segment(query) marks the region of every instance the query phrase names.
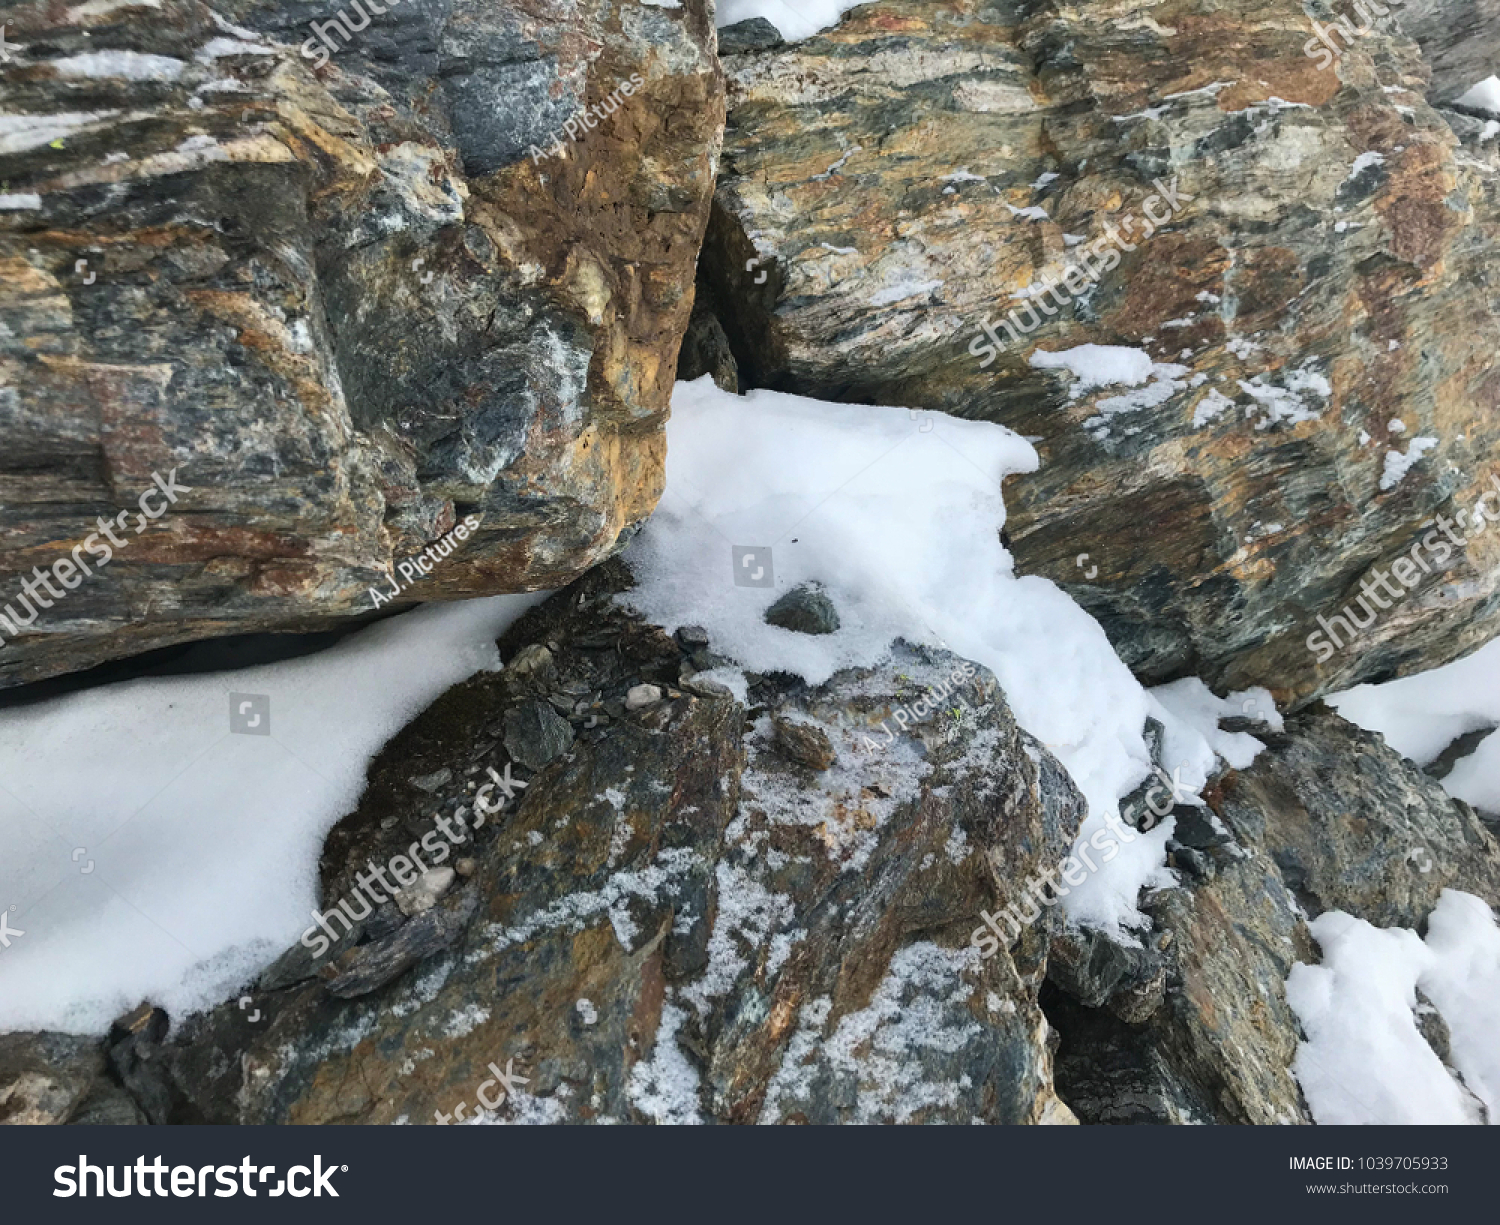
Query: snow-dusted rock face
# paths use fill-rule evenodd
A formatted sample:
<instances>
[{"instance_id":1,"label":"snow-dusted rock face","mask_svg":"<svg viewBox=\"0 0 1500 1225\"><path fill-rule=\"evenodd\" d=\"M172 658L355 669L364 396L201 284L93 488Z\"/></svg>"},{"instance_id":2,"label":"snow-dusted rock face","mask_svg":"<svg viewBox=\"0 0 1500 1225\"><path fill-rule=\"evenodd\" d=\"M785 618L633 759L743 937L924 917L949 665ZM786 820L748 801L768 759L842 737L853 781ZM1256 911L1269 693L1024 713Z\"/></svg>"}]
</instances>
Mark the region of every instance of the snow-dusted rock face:
<instances>
[{"instance_id":1,"label":"snow-dusted rock face","mask_svg":"<svg viewBox=\"0 0 1500 1225\"><path fill-rule=\"evenodd\" d=\"M458 686L413 724L375 765L361 807L336 829L324 854L325 909L352 895L367 860L380 864L473 802L472 783L486 766L519 785L516 797L458 853L474 864L439 905L472 912L462 933L346 999L350 968L380 964L418 922L382 904L363 924L362 943L311 960L297 948L255 986L256 1020L234 1002L192 1022L155 1067L170 1067L169 1118L248 1122L428 1122L466 1102L468 1118L562 1121L1072 1122L1052 1091L1050 1031L1037 1000L1057 912L1049 908L1006 949L975 947L983 915L1020 901L1021 886L1064 855L1084 816L1081 798L1047 751L1019 729L988 674L974 671L905 732L892 719L963 670L955 656L902 647L886 668L846 671L816 689L750 676L746 703L701 678L719 660L690 633L671 637L611 602L614 562L520 621L501 646L519 664ZM535 773L508 760L496 741L508 710L540 698L567 716L578 736L566 753ZM474 1104L484 1067L513 1061L525 1091L498 1110ZM640 683L660 687L663 701L632 710L625 696ZM788 728L822 740L832 758L810 759Z\"/></svg>"},{"instance_id":2,"label":"snow-dusted rock face","mask_svg":"<svg viewBox=\"0 0 1500 1225\"><path fill-rule=\"evenodd\" d=\"M0 627L0 686L184 640L249 630L307 628L395 603L560 586L612 552L622 532L648 516L661 490L664 422L715 170L723 93L709 22L699 8L622 7L583 0L532 17L526 5L405 1L353 31L365 7L165 0L151 5L36 6L9 15L0 129L0 602L33 623ZM187 491L139 537L133 510L105 571L39 609L17 600L22 581L83 545L110 547L96 527L172 471Z\"/></svg>"},{"instance_id":3,"label":"snow-dusted rock face","mask_svg":"<svg viewBox=\"0 0 1500 1225\"><path fill-rule=\"evenodd\" d=\"M368 789L322 847L320 919L254 982L214 1009L168 1021L148 1000L99 1039L33 1032L0 1036L0 1114L38 1122L1073 1122L1276 1123L1383 1120L1384 1098L1338 1051L1371 1035L1317 991L1320 981L1357 1001L1393 972L1418 984L1402 1028L1412 1068L1379 1068L1381 1087L1418 1074L1437 1112L1479 1118L1500 1103L1493 1085L1494 992L1463 993L1461 968L1485 969L1500 937L1487 908L1500 903L1500 849L1470 811L1409 762L1323 709L1257 731L1269 747L1243 769L1221 769L1194 804L1129 810L1131 822L1169 815L1168 874L1140 895L1146 926L1118 937L1066 924L1059 896L1085 876L1120 870L1107 838L1082 851L1084 800L1056 756L1018 726L991 673L941 650L899 644L882 666L842 669L820 685L737 669L698 626L669 635L635 611L624 561L614 560L526 614L500 640L507 666L455 685L390 742L370 767ZM377 870L443 878L430 908L418 910L382 893ZM541 705L570 730L540 757L514 716ZM1156 729L1151 754L1165 768L1173 739ZM644 685L662 694L647 706L628 701ZM1426 954L1408 947L1430 920ZM1353 931L1359 947L1319 945Z\"/></svg>"},{"instance_id":4,"label":"snow-dusted rock face","mask_svg":"<svg viewBox=\"0 0 1500 1225\"><path fill-rule=\"evenodd\" d=\"M742 383L854 402L913 405L1003 422L1036 442L1041 468L1007 481L1008 535L1020 569L1053 578L1096 615L1136 674L1156 681L1190 673L1227 688L1263 683L1291 701L1448 661L1494 633L1500 531L1453 529L1457 537L1374 626L1321 649L1319 614L1335 614L1434 528L1433 516L1469 515L1498 472L1491 457L1500 393L1492 363L1500 332L1487 255L1499 215L1493 177L1427 101L1420 49L1389 22L1325 48L1301 0L1244 6L1192 0L1151 5L972 5L893 1L854 9L837 28L801 42L725 56L730 106L721 176L700 276L734 346Z\"/></svg>"}]
</instances>

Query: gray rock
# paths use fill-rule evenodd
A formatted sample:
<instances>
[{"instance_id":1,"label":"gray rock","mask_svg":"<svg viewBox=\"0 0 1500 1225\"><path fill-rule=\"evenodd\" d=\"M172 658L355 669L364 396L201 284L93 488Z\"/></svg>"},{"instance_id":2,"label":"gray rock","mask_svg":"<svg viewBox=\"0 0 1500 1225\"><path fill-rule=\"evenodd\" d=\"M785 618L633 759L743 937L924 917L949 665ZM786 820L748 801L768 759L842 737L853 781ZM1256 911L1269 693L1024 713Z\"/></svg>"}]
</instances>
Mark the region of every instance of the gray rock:
<instances>
[{"instance_id":1,"label":"gray rock","mask_svg":"<svg viewBox=\"0 0 1500 1225\"><path fill-rule=\"evenodd\" d=\"M143 1004L115 1022L110 1033L105 1055L109 1067L151 1124L162 1125L172 1121L174 1113L174 1098L168 1077L163 1045L169 1029L169 1019L164 1010Z\"/></svg>"},{"instance_id":2,"label":"gray rock","mask_svg":"<svg viewBox=\"0 0 1500 1225\"><path fill-rule=\"evenodd\" d=\"M685 651L691 652L708 646L710 639L708 632L702 626L683 626L678 629L674 636Z\"/></svg>"},{"instance_id":3,"label":"gray rock","mask_svg":"<svg viewBox=\"0 0 1500 1225\"><path fill-rule=\"evenodd\" d=\"M1165 983L1165 962L1155 948L1144 945L1129 945L1098 931L1068 926L1052 939L1048 964L1048 978L1081 1004L1098 1009L1119 999L1118 1014L1132 1022L1143 1020L1163 1001Z\"/></svg>"},{"instance_id":4,"label":"gray rock","mask_svg":"<svg viewBox=\"0 0 1500 1225\"><path fill-rule=\"evenodd\" d=\"M813 635L832 634L840 628L840 620L835 606L818 584L801 584L783 595L765 612L764 619L767 623L795 632Z\"/></svg>"},{"instance_id":5,"label":"gray rock","mask_svg":"<svg viewBox=\"0 0 1500 1225\"><path fill-rule=\"evenodd\" d=\"M66 1123L85 1099L104 1069L104 1056L98 1040L54 1033L20 1033L0 1034L0 1124L34 1125Z\"/></svg>"},{"instance_id":6,"label":"gray rock","mask_svg":"<svg viewBox=\"0 0 1500 1225\"><path fill-rule=\"evenodd\" d=\"M565 752L573 742L575 733L569 722L561 717L546 702L531 700L505 713L505 747L512 760L532 771L538 771Z\"/></svg>"},{"instance_id":7,"label":"gray rock","mask_svg":"<svg viewBox=\"0 0 1500 1225\"><path fill-rule=\"evenodd\" d=\"M409 917L422 914L432 909L453 884L456 874L454 867L442 867L429 869L421 874L415 884L396 893L395 902L401 913Z\"/></svg>"},{"instance_id":8,"label":"gray rock","mask_svg":"<svg viewBox=\"0 0 1500 1225\"><path fill-rule=\"evenodd\" d=\"M740 390L737 364L722 325L701 296L696 301L679 357L677 377L683 381L692 381L706 374L711 375L715 384L723 390L737 394Z\"/></svg>"},{"instance_id":9,"label":"gray rock","mask_svg":"<svg viewBox=\"0 0 1500 1225\"><path fill-rule=\"evenodd\" d=\"M1380 927L1421 928L1445 888L1461 889L1500 907L1500 845L1470 807L1449 797L1440 784L1388 747L1380 736L1366 732L1320 705L1288 720L1284 735L1263 735L1268 746L1248 769L1230 774L1210 799L1219 816L1245 845L1259 848L1274 858L1284 879L1311 915L1338 908Z\"/></svg>"},{"instance_id":10,"label":"gray rock","mask_svg":"<svg viewBox=\"0 0 1500 1225\"><path fill-rule=\"evenodd\" d=\"M650 514L660 493L673 367L688 320L724 114L712 22L702 14L593 0L557 5L409 0L353 37L320 71L297 48L342 5L291 0L174 0L65 15L61 8L7 6L6 111L59 116L66 138L5 151L6 195L38 196L38 207L0 212L0 488L0 608L36 564L47 565L171 472L187 490L164 519L122 551L30 632L5 631L0 687L168 645L224 634L329 628L389 606L560 587L613 553ZM93 51L169 57L182 67L173 80L102 71L85 80L52 71L50 63ZM216 56L203 48L226 37L221 18L272 35L251 54ZM558 130L593 105L603 117L576 141ZM204 221L191 242L160 242L187 213ZM406 560L425 553L434 563L423 577Z\"/></svg>"},{"instance_id":11,"label":"gray rock","mask_svg":"<svg viewBox=\"0 0 1500 1225\"><path fill-rule=\"evenodd\" d=\"M412 919L391 935L375 942L348 950L334 961L324 975L324 983L329 993L339 998L348 999L370 994L394 980L418 963L449 947L460 937L478 905L478 896L472 888L458 893L451 903L430 910Z\"/></svg>"},{"instance_id":12,"label":"gray rock","mask_svg":"<svg viewBox=\"0 0 1500 1225\"><path fill-rule=\"evenodd\" d=\"M660 687L650 684L641 684L632 687L627 693L624 702L624 708L628 711L640 710L654 705L662 700L663 692Z\"/></svg>"},{"instance_id":13,"label":"gray rock","mask_svg":"<svg viewBox=\"0 0 1500 1225\"><path fill-rule=\"evenodd\" d=\"M1432 80L1428 95L1433 101L1451 101L1494 72L1496 67L1496 47L1500 40L1500 0L1389 0L1388 8L1401 28L1421 45L1425 58L1432 68ZM1357 30L1364 24L1356 13L1349 18Z\"/></svg>"},{"instance_id":14,"label":"gray rock","mask_svg":"<svg viewBox=\"0 0 1500 1225\"><path fill-rule=\"evenodd\" d=\"M412 786L429 793L437 793L451 781L453 776L452 771L447 768L443 768L433 773L411 779Z\"/></svg>"},{"instance_id":15,"label":"gray rock","mask_svg":"<svg viewBox=\"0 0 1500 1225\"><path fill-rule=\"evenodd\" d=\"M783 45L784 41L778 29L765 17L755 17L718 29L718 46L720 55L731 55L751 51L774 49Z\"/></svg>"},{"instance_id":16,"label":"gray rock","mask_svg":"<svg viewBox=\"0 0 1500 1225\"><path fill-rule=\"evenodd\" d=\"M826 771L833 765L836 755L831 739L825 730L792 713L773 715L773 728L777 745L790 759L817 771Z\"/></svg>"},{"instance_id":17,"label":"gray rock","mask_svg":"<svg viewBox=\"0 0 1500 1225\"><path fill-rule=\"evenodd\" d=\"M212 1122L424 1121L473 1096L474 1069L513 1057L540 1109L562 1121L646 1121L662 1113L650 1083L669 1049L683 1076L677 1111L715 1121L1070 1122L1073 1117L1051 1089L1051 1035L1037 1001L1052 916L988 959L975 956L969 934L1043 864L1062 857L1085 812L1062 768L1016 726L992 682L951 736L928 747L928 769L918 777L851 749L911 685L935 685L958 665L952 657L898 645L889 666L840 674L822 686L762 684L767 713L808 719L850 748L849 766L821 777L827 819L808 823L800 806L808 771L779 750L772 730L734 702L683 695L651 706L652 726L637 716L601 727L530 783L501 831L470 851L481 865L467 887L474 915L453 943L402 976L396 949L369 946L344 954L348 999L305 984L266 1003L267 1019L248 1030L228 1004L185 1030L173 1073L191 1108ZM560 683L586 678L591 691L619 692L681 662L680 645L614 606L577 613L573 591L546 604L526 635L557 640ZM440 735L457 749L491 719L481 695L502 687L483 677L428 710L399 739L415 752ZM372 771L373 813L410 773ZM602 622L619 649L574 648L572 635L599 632ZM400 942L442 913L452 896L389 939ZM888 1074L892 1043L902 1050L898 1082ZM356 1045L329 1045L328 1034L361 1034ZM591 1023L579 1024L576 1000L587 998Z\"/></svg>"}]
</instances>

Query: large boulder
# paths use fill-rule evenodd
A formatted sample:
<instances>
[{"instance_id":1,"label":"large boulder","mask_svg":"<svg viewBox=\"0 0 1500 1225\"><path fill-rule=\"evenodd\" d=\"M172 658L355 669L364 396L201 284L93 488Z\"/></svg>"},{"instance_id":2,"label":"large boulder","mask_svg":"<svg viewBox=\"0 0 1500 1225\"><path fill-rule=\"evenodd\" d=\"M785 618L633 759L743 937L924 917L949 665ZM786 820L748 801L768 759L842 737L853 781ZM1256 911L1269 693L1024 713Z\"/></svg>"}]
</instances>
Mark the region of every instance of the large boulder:
<instances>
[{"instance_id":1,"label":"large boulder","mask_svg":"<svg viewBox=\"0 0 1500 1225\"><path fill-rule=\"evenodd\" d=\"M0 434L0 614L0 686L155 647L234 631L319 628L393 604L560 586L603 558L651 512L661 491L666 413L713 181L723 104L712 26L701 2L673 8L577 0L538 15L508 2L404 0L356 32L329 22L349 5L163 0L147 5L27 6L6 23L11 52L0 87ZM62 558L65 598L20 599L20 585ZM160 475L174 500L153 524L135 510ZM125 507L116 545L100 531Z\"/></svg>"},{"instance_id":2,"label":"large boulder","mask_svg":"<svg viewBox=\"0 0 1500 1225\"><path fill-rule=\"evenodd\" d=\"M1427 68L1417 46L1387 22L1325 64L1302 0L1267 0L1248 7L1202 0L1131 6L881 2L851 11L837 28L799 43L725 57L730 106L722 170L699 278L730 338L743 383L855 402L913 405L1002 422L1036 441L1042 467L1007 484L1008 539L1022 569L1056 579L1097 616L1136 673L1156 681L1191 673L1228 688L1264 682L1288 702L1446 662L1494 634L1500 532L1463 526L1465 549L1432 534L1491 490L1500 387L1493 360L1500 334L1490 263L1500 209L1493 178L1424 99ZM1415 548L1372 627L1342 630L1336 642L1307 641Z\"/></svg>"},{"instance_id":3,"label":"large boulder","mask_svg":"<svg viewBox=\"0 0 1500 1225\"><path fill-rule=\"evenodd\" d=\"M1072 1122L1051 1088L1052 1035L1038 1003L1054 913L986 957L971 940L985 913L1018 901L1020 883L1062 858L1084 815L1081 797L1043 747L1019 729L989 675L979 672L961 702L890 740L876 729L960 666L950 654L900 647L886 666L841 673L821 687L734 673L692 634L667 635L614 602L615 563L597 571L521 621L502 642L508 668L462 684L407 728L374 765L362 804L329 837L323 862L326 908L355 895L356 874L465 817L471 822L454 877L432 910L412 918L383 903L335 948L295 948L248 990L253 1010L235 1001L191 1019L135 1068L155 1068L166 1120L225 1122L563 1121ZM576 729L572 745L536 773L508 758L498 741L508 709L544 700ZM476 790L492 769L516 794L496 816L474 829ZM459 916L456 938L420 941L406 934L434 915ZM420 955L399 965L391 951L420 945Z\"/></svg>"}]
</instances>

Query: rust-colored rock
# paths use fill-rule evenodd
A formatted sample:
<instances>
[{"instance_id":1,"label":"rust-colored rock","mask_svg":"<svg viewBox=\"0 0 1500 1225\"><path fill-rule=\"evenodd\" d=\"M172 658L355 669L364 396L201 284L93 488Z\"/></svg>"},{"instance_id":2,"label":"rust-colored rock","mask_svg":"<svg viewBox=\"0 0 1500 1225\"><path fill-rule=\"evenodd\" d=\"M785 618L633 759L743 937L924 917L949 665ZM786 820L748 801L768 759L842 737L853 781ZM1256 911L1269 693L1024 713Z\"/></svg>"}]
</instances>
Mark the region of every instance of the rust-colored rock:
<instances>
[{"instance_id":1,"label":"rust-colored rock","mask_svg":"<svg viewBox=\"0 0 1500 1225\"><path fill-rule=\"evenodd\" d=\"M167 644L232 632L316 627L393 604L559 586L602 559L653 509L662 485L663 430L717 156L723 88L703 5L671 9L578 2L537 17L513 3L391 8L317 66L303 5L165 0L154 6L31 7L6 24L12 54L0 86L0 324L0 599L31 624L0 627L0 686ZM79 587L41 609L17 599L23 580L98 537L96 520L130 507L123 546ZM190 491L137 538L136 498L171 470Z\"/></svg>"},{"instance_id":2,"label":"rust-colored rock","mask_svg":"<svg viewBox=\"0 0 1500 1225\"><path fill-rule=\"evenodd\" d=\"M1327 68L1305 51L1313 25L1299 0L1240 5L1201 0L1014 8L890 0L853 10L836 29L795 45L725 57L731 113L703 274L746 383L841 400L919 406L1002 422L1036 441L1041 470L1007 482L1008 537L1021 569L1055 579L1096 615L1135 672L1152 681L1196 673L1217 686L1267 685L1287 702L1447 662L1494 634L1500 531L1477 533L1367 629L1324 651L1306 641L1397 556L1411 553L1442 514L1469 513L1500 472L1492 458L1500 412L1500 322L1486 286L1499 213L1492 170L1423 99L1428 65L1393 24L1375 30ZM1150 363L1133 385L1086 386L1063 369L1037 369L1032 357L1090 344L1128 347Z\"/></svg>"}]
</instances>

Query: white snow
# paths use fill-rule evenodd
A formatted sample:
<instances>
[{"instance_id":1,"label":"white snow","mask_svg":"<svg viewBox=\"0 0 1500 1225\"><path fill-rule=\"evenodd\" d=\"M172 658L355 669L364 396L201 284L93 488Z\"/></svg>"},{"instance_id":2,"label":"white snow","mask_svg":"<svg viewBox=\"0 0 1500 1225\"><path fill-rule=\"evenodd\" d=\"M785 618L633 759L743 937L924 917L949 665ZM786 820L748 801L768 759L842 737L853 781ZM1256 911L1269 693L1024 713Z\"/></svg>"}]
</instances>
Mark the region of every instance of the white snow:
<instances>
[{"instance_id":1,"label":"white snow","mask_svg":"<svg viewBox=\"0 0 1500 1225\"><path fill-rule=\"evenodd\" d=\"M1032 353L1028 363L1035 368L1068 370L1078 381L1073 388L1074 394L1100 387L1114 385L1138 386L1151 377L1154 363L1150 355L1144 350L1126 347L1085 344L1071 349L1053 352L1039 349Z\"/></svg>"},{"instance_id":2,"label":"white snow","mask_svg":"<svg viewBox=\"0 0 1500 1225\"><path fill-rule=\"evenodd\" d=\"M1184 780L1197 787L1214 760L1206 737L1148 695L1120 661L1096 622L1047 579L1017 576L997 534L1005 519L1000 478L1036 468L1036 453L1027 441L1001 426L905 408L824 403L762 390L741 397L721 392L706 378L676 387L668 433L667 487L656 514L626 554L641 584L626 598L669 631L689 624L708 629L715 649L751 671L791 671L818 685L840 668L876 665L896 637L942 645L993 670L1018 720L1062 761L1090 803L1085 840L1118 815L1118 801L1146 777L1151 766L1142 734L1146 715L1157 714L1172 730ZM1170 819L1126 846L1113 862L1064 899L1072 918L1117 932L1142 921L1135 904L1142 886L1172 882L1164 863ZM765 624L762 613L787 590L808 580L822 582L842 621L837 633L810 637ZM736 586L735 547L770 548L768 587ZM1140 363L1113 358L1100 364L1121 380L1139 373ZM1095 362L1070 354L1085 375L1096 373Z\"/></svg>"},{"instance_id":3,"label":"white snow","mask_svg":"<svg viewBox=\"0 0 1500 1225\"><path fill-rule=\"evenodd\" d=\"M1328 702L1345 718L1368 730L1378 732L1394 750L1425 767L1460 735L1500 725L1500 639L1495 639L1471 655L1442 667L1379 685L1363 685L1329 698ZM1500 736L1485 737L1474 752L1458 762L1442 783L1448 793L1490 814L1500 812Z\"/></svg>"},{"instance_id":4,"label":"white snow","mask_svg":"<svg viewBox=\"0 0 1500 1225\"><path fill-rule=\"evenodd\" d=\"M1235 405L1235 403L1216 389L1212 389L1196 406L1192 423L1194 429L1200 429L1209 424Z\"/></svg>"},{"instance_id":5,"label":"white snow","mask_svg":"<svg viewBox=\"0 0 1500 1225\"><path fill-rule=\"evenodd\" d=\"M721 0L717 10L717 25L721 28L756 17L763 17L770 21L786 41L798 41L836 24L843 13L865 0Z\"/></svg>"},{"instance_id":6,"label":"white snow","mask_svg":"<svg viewBox=\"0 0 1500 1225\"><path fill-rule=\"evenodd\" d=\"M0 1028L99 1033L120 1013L149 998L177 1017L227 998L301 936L317 898L317 863L327 829L354 806L363 788L366 764L390 736L453 683L499 664L494 637L542 596L527 594L432 607L380 623L315 656L233 672L133 681L0 713L0 907L16 906L8 926L26 932L0 951ZM270 735L230 734L230 693L269 695Z\"/></svg>"},{"instance_id":7,"label":"white snow","mask_svg":"<svg viewBox=\"0 0 1500 1225\"><path fill-rule=\"evenodd\" d=\"M1492 75L1472 87L1456 100L1456 104L1490 112L1500 116L1500 77Z\"/></svg>"},{"instance_id":8,"label":"white snow","mask_svg":"<svg viewBox=\"0 0 1500 1225\"><path fill-rule=\"evenodd\" d=\"M626 1093L632 1105L656 1123L673 1125L700 1124L702 1120L699 1109L699 1075L677 1044L676 1034L688 1016L681 1008L669 1003L663 1006L651 1059L639 1062L632 1069Z\"/></svg>"},{"instance_id":9,"label":"white snow","mask_svg":"<svg viewBox=\"0 0 1500 1225\"><path fill-rule=\"evenodd\" d=\"M195 59L204 62L211 62L217 59L243 55L267 56L275 54L274 48L260 42L234 38L216 37L203 46L195 55Z\"/></svg>"},{"instance_id":10,"label":"white snow","mask_svg":"<svg viewBox=\"0 0 1500 1225\"><path fill-rule=\"evenodd\" d=\"M1487 904L1473 895L1445 889L1429 920L1427 941L1405 928L1380 929L1340 911L1327 912L1310 924L1324 955L1321 966L1295 965L1287 981L1287 997L1306 1034L1292 1067L1319 1124L1460 1124L1480 1122L1480 1113L1422 1036L1416 1022L1418 988L1435 1004L1450 1031L1453 1064L1469 1089L1500 1120L1500 1050L1493 1039L1500 1030L1500 931Z\"/></svg>"},{"instance_id":11,"label":"white snow","mask_svg":"<svg viewBox=\"0 0 1500 1225\"><path fill-rule=\"evenodd\" d=\"M169 82L177 80L186 66L183 61L173 58L122 50L108 50L85 53L50 61L50 65L60 76L78 78L142 80Z\"/></svg>"},{"instance_id":12,"label":"white snow","mask_svg":"<svg viewBox=\"0 0 1500 1225\"><path fill-rule=\"evenodd\" d=\"M1412 439L1406 454L1392 449L1387 451L1379 487L1383 492L1389 490L1400 482L1425 453L1438 445L1438 438L1430 436L1420 436Z\"/></svg>"}]
</instances>

